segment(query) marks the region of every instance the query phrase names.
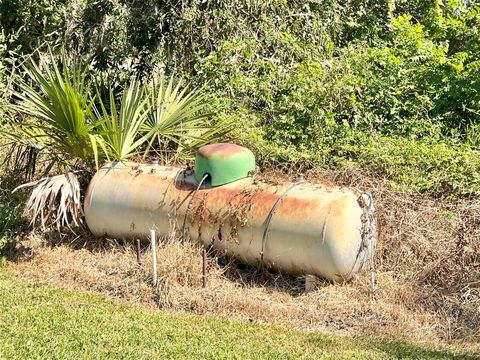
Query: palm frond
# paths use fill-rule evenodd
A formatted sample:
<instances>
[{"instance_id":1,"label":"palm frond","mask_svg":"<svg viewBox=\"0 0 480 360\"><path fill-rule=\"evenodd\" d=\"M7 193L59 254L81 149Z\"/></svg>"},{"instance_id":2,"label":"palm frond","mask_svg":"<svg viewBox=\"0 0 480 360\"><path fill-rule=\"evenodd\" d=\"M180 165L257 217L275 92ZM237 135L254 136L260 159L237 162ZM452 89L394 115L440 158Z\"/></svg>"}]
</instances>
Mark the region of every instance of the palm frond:
<instances>
[{"instance_id":1,"label":"palm frond","mask_svg":"<svg viewBox=\"0 0 480 360\"><path fill-rule=\"evenodd\" d=\"M233 129L233 123L231 119L211 124L208 120L212 114L204 112L206 101L205 97L199 89L190 90L188 85L181 80L176 83L172 76L167 82L163 76L158 80L153 82L148 90L148 116L142 128L143 132L149 135L149 148L155 145L165 148L165 143L175 143L179 149L195 149L206 143L214 141L229 132Z\"/></svg>"},{"instance_id":2,"label":"palm frond","mask_svg":"<svg viewBox=\"0 0 480 360\"><path fill-rule=\"evenodd\" d=\"M100 109L95 108L95 114L99 120L97 128L102 139L100 144L108 159L123 161L137 154L139 147L148 140L148 135L143 134L141 130L147 117L148 111L148 99L144 98L144 89L137 80L133 79L123 92L120 104L120 109L117 111L114 94L112 90L109 91L109 100L108 109L99 96L99 101Z\"/></svg>"},{"instance_id":3,"label":"palm frond","mask_svg":"<svg viewBox=\"0 0 480 360\"><path fill-rule=\"evenodd\" d=\"M45 230L51 226L56 225L57 229L66 226L71 229L71 224L78 226L83 213L82 209L80 191L80 184L77 176L73 173L69 173L51 177L47 177L21 185L14 189L13 192L26 187L34 187L26 204L25 212L32 217L31 224L34 228L36 223L40 222L42 229Z\"/></svg>"},{"instance_id":4,"label":"palm frond","mask_svg":"<svg viewBox=\"0 0 480 360\"><path fill-rule=\"evenodd\" d=\"M21 79L18 84L20 90L15 93L18 102L15 106L15 110L37 120L28 124L13 124L24 128L19 133L38 145L38 133L42 132L48 140L48 150L61 154L67 158L81 159L91 165L94 161L99 162L93 148L91 136L96 125L92 111L93 105L93 100L90 93L92 83L87 79L88 67L78 61L69 61L63 52L58 66L53 54L49 51L48 54L39 54L39 61L30 60L25 62L24 67L25 79ZM99 141L94 134L94 141Z\"/></svg>"}]
</instances>

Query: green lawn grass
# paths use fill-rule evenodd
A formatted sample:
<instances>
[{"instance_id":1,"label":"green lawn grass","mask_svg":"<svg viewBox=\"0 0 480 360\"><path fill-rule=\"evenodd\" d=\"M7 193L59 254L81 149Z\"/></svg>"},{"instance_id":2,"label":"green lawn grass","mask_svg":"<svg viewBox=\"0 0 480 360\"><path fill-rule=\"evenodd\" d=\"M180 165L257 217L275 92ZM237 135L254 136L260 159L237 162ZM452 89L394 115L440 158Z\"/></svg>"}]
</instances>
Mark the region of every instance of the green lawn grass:
<instances>
[{"instance_id":1,"label":"green lawn grass","mask_svg":"<svg viewBox=\"0 0 480 360\"><path fill-rule=\"evenodd\" d=\"M352 338L294 331L283 328L251 324L204 316L173 315L159 311L152 311L131 305L119 304L99 296L57 289L42 285L32 285L18 279L0 266L0 359L83 358L201 358L215 359L221 358L256 359L317 359L322 358L349 359L354 358L365 359L412 358L425 359L478 358L473 354L457 354L452 351L428 349L401 342L393 342L360 338Z\"/></svg>"}]
</instances>

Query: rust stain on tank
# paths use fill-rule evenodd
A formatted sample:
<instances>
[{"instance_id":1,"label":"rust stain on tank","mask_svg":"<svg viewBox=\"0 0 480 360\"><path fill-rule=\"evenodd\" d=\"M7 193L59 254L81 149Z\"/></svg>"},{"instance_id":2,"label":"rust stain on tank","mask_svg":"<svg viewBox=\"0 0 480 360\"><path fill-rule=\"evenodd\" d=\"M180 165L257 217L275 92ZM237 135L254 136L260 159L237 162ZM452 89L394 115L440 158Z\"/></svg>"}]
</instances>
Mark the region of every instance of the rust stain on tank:
<instances>
[{"instance_id":1,"label":"rust stain on tank","mask_svg":"<svg viewBox=\"0 0 480 360\"><path fill-rule=\"evenodd\" d=\"M360 224L361 211L355 194L345 189L325 187L312 184L302 184L290 189L292 183L281 181L272 184L244 179L220 187L201 188L196 194L192 202L192 207L187 213L187 207L198 185L192 174L181 169L170 169L157 166L153 175L150 171L153 167L146 165L137 165L132 167L104 170L95 176L87 191L85 207L89 227L98 235L107 233L111 236L131 236L148 237L148 230L154 223L163 235L170 231L173 223L176 230L186 219L187 229L193 240L209 245L215 244L219 251L228 251L250 263L260 261L259 253L263 243L262 236L268 216L277 201L288 191L274 214L265 251L266 257L261 260L290 273L313 273L333 279L349 275L354 266L357 272L357 253L361 243ZM214 146L226 145L227 150L233 146L226 144L215 144Z\"/></svg>"},{"instance_id":2,"label":"rust stain on tank","mask_svg":"<svg viewBox=\"0 0 480 360\"><path fill-rule=\"evenodd\" d=\"M199 190L192 204L194 208L200 207L200 203L205 202L209 204L224 203L226 207L244 208L249 205L248 213L252 212L255 214L266 216L283 193L285 188L279 187L277 192L267 191L260 186L252 185L246 187L239 184L238 186L225 188L221 187ZM126 172L120 172L112 175L117 179L121 179L129 184L130 192L134 194L145 195L147 189L153 189L160 193L165 193L169 187L175 187L175 191L179 206L187 203L187 199L191 196L196 187L194 184L183 182L177 182L176 186L172 181L168 182L160 181L158 177L154 176L142 176L140 186L132 186L134 180L137 176L134 174ZM295 197L291 197L287 194L282 201L278 211L284 215L299 219L303 218L317 208L319 204L307 199L303 199ZM201 206L206 209L210 207Z\"/></svg>"},{"instance_id":3,"label":"rust stain on tank","mask_svg":"<svg viewBox=\"0 0 480 360\"><path fill-rule=\"evenodd\" d=\"M240 146L234 144L222 143L215 143L217 144L212 144L201 147L198 152L202 157L208 157L214 155L220 156L224 158L231 156L235 154L245 152L246 149Z\"/></svg>"},{"instance_id":4,"label":"rust stain on tank","mask_svg":"<svg viewBox=\"0 0 480 360\"><path fill-rule=\"evenodd\" d=\"M197 207L200 202L205 202L211 205L202 207L207 211L215 207L214 204L219 203L225 204L225 209L235 210L225 218L235 217L236 211L240 212L244 216L253 215L266 217L282 194L283 190L275 193L269 192L265 192L259 187L251 187L244 190L227 188L229 189L218 188L207 190L203 190L194 201L193 207ZM307 199L301 199L287 196L283 199L277 212L283 215L291 218L304 219L313 211L318 208L319 204ZM220 214L223 209L219 209ZM215 215L221 216L219 213Z\"/></svg>"},{"instance_id":5,"label":"rust stain on tank","mask_svg":"<svg viewBox=\"0 0 480 360\"><path fill-rule=\"evenodd\" d=\"M349 203L347 195L343 197L341 197L333 202L332 202L330 210L330 216L334 217L338 217L342 216L342 215L348 207Z\"/></svg>"}]
</instances>

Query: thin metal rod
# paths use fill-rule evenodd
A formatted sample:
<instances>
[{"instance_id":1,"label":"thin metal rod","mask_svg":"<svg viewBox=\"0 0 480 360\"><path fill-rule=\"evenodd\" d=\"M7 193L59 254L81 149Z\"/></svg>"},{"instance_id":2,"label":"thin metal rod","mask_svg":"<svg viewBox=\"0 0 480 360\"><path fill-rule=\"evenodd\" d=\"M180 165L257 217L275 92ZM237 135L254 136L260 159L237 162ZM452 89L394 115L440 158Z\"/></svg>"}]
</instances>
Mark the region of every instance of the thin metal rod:
<instances>
[{"instance_id":1,"label":"thin metal rod","mask_svg":"<svg viewBox=\"0 0 480 360\"><path fill-rule=\"evenodd\" d=\"M141 254L140 239L136 239L136 254L137 262L140 266L141 262Z\"/></svg>"},{"instance_id":2,"label":"thin metal rod","mask_svg":"<svg viewBox=\"0 0 480 360\"><path fill-rule=\"evenodd\" d=\"M152 262L152 270L153 286L157 286L157 266L156 247L156 231L152 228L150 232L151 242Z\"/></svg>"},{"instance_id":3,"label":"thin metal rod","mask_svg":"<svg viewBox=\"0 0 480 360\"><path fill-rule=\"evenodd\" d=\"M202 284L203 288L206 288L206 251L205 247L202 246Z\"/></svg>"}]
</instances>

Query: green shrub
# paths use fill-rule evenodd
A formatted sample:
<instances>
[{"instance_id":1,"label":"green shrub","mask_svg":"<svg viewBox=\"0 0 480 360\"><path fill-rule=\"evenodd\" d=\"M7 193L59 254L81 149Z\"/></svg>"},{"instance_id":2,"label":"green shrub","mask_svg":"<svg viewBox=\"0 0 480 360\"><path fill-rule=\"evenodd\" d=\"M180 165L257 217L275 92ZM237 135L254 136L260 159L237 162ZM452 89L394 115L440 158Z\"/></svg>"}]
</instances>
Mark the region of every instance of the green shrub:
<instances>
[{"instance_id":1,"label":"green shrub","mask_svg":"<svg viewBox=\"0 0 480 360\"><path fill-rule=\"evenodd\" d=\"M7 202L3 199L0 199L0 237L3 237L11 232L19 224L20 220L18 206L13 205Z\"/></svg>"},{"instance_id":2,"label":"green shrub","mask_svg":"<svg viewBox=\"0 0 480 360\"><path fill-rule=\"evenodd\" d=\"M19 181L19 178L13 169L5 167L4 164L0 163L0 190L0 257L11 250L13 244L12 242L13 236L21 230L24 224L22 212L24 198L22 194L17 193L13 194L11 192ZM2 175L7 173L10 175Z\"/></svg>"},{"instance_id":3,"label":"green shrub","mask_svg":"<svg viewBox=\"0 0 480 360\"><path fill-rule=\"evenodd\" d=\"M407 138L395 136L387 136L380 133L361 132L342 125L329 128L329 134L311 143L309 147L283 146L273 143L258 133L251 137L251 142L244 138L243 143L255 150L260 165L264 167L275 167L285 164L298 164L304 167L320 166L333 169L346 168L360 168L373 175L389 180L392 187L405 192L427 194L433 196L459 196L480 195L480 152L469 145L449 142L430 142L424 139Z\"/></svg>"},{"instance_id":4,"label":"green shrub","mask_svg":"<svg viewBox=\"0 0 480 360\"><path fill-rule=\"evenodd\" d=\"M19 206L9 202L0 195L0 255L2 255L11 248L11 235L16 232L21 224L21 214Z\"/></svg>"},{"instance_id":5,"label":"green shrub","mask_svg":"<svg viewBox=\"0 0 480 360\"><path fill-rule=\"evenodd\" d=\"M353 42L331 54L311 51L299 38L294 38L288 43L296 55L287 60L268 50L279 40L243 38L239 37L219 42L215 52L200 59L196 69L197 73L221 99L232 99L226 103L224 112L238 118L240 123L250 123L251 131L241 130L236 139L258 150L261 161L268 163L291 162L302 160L329 167L354 165L390 178L393 185L409 191L438 195L479 193L478 182L480 170L478 156L480 117L478 53L472 52L466 53L460 44L453 49L445 30L434 30L431 23L421 24L408 14L390 18L388 34L377 39L374 46L368 41ZM468 30L461 25L478 18L479 13L474 10L454 13L442 18L446 28L469 41L471 48L476 49L476 41L472 34L478 32L478 27ZM290 47L281 46L282 52ZM250 117L248 122L239 120Z\"/></svg>"},{"instance_id":6,"label":"green shrub","mask_svg":"<svg viewBox=\"0 0 480 360\"><path fill-rule=\"evenodd\" d=\"M478 168L476 160L480 139L480 7L473 1L454 0L444 1L401 0L293 1L237 0L226 2L131 1L103 0L68 3L54 0L31 1L9 0L12 11L0 19L0 25L10 40L0 51L11 56L6 50L21 46L19 51L27 52L27 38L34 44L38 32L51 43L61 42L80 58L93 58L89 76L103 79L118 95L131 75L142 77L146 82L161 74L181 74L208 93L210 109L216 109L215 122L234 118L238 126L229 139L255 148L264 163L287 163L301 159L325 166L356 165L392 179L392 183L409 190L437 194L468 194L477 191ZM46 37L52 23L60 30ZM30 16L37 10L38 17Z\"/></svg>"},{"instance_id":7,"label":"green shrub","mask_svg":"<svg viewBox=\"0 0 480 360\"><path fill-rule=\"evenodd\" d=\"M342 166L354 164L371 171L381 176L385 176L392 182L392 186L408 192L417 193L425 193L437 196L443 196L451 194L463 196L473 194L480 195L480 152L471 148L470 146L444 142L433 143L422 140L411 139L368 134L354 144L350 144L347 148L350 152L350 159L342 162Z\"/></svg>"}]
</instances>

